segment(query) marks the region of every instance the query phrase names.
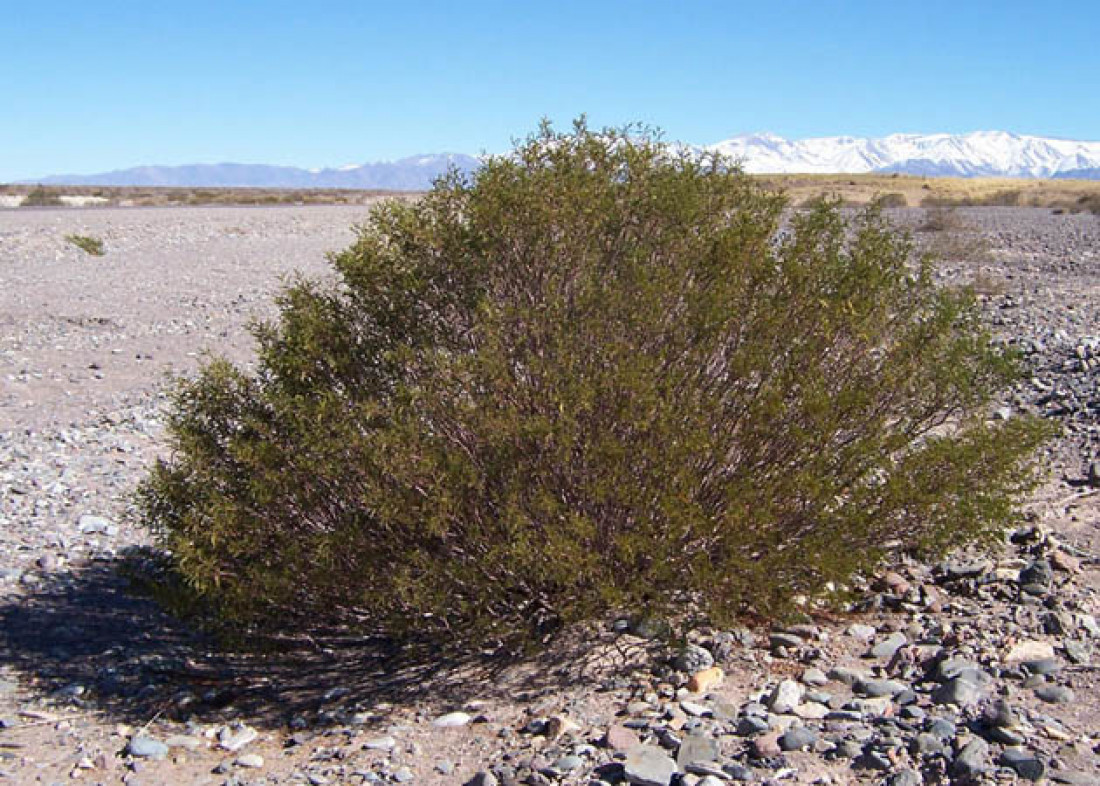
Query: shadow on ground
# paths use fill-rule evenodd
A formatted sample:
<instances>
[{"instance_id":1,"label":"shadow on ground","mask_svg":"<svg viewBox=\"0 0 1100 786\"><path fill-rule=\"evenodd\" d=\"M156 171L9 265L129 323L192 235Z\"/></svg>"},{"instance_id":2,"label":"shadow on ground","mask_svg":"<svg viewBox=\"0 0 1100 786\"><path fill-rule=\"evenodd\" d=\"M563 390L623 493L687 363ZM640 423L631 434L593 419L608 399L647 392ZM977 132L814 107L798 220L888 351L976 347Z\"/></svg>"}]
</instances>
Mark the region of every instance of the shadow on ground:
<instances>
[{"instance_id":1,"label":"shadow on ground","mask_svg":"<svg viewBox=\"0 0 1100 786\"><path fill-rule=\"evenodd\" d=\"M381 702L406 703L428 699L435 711L457 707L470 699L529 699L581 680L606 679L636 667L647 655L643 646L586 639L560 644L534 661L519 662L481 656L443 657L423 648L347 636L303 637L266 652L227 649L171 616L132 588L127 559L121 558L47 575L29 592L0 606L0 666L20 672L26 682L61 705L74 703L119 722L144 723L154 716L210 722L230 716L271 728L283 726L296 716L315 719L322 713L352 712Z\"/></svg>"}]
</instances>

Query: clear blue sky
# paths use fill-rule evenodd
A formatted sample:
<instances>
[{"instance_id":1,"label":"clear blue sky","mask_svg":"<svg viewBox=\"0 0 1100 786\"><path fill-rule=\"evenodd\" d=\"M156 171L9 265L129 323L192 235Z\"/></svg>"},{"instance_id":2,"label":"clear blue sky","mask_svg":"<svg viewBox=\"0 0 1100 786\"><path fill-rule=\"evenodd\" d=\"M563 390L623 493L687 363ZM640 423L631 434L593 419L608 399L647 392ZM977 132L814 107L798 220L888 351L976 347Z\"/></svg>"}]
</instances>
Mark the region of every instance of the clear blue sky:
<instances>
[{"instance_id":1,"label":"clear blue sky","mask_svg":"<svg viewBox=\"0 0 1100 786\"><path fill-rule=\"evenodd\" d=\"M993 129L1083 139L1100 139L1100 2L934 0L698 2L603 1L493 2L179 1L0 0L0 181L64 173L89 173L137 165L232 161L324 167L427 152L499 152L534 129L543 115L563 126L583 111L595 125L642 121L662 127L670 139L709 144L743 132L770 131L790 137Z\"/></svg>"}]
</instances>

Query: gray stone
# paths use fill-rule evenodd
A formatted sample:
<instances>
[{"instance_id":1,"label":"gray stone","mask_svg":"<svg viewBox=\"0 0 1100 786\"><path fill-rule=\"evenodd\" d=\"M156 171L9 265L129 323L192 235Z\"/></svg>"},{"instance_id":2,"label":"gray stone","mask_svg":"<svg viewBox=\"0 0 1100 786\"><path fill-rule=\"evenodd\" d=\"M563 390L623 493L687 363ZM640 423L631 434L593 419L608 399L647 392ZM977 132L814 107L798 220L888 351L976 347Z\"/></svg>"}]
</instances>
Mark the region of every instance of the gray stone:
<instances>
[{"instance_id":1,"label":"gray stone","mask_svg":"<svg viewBox=\"0 0 1100 786\"><path fill-rule=\"evenodd\" d=\"M553 768L558 771L564 773L572 772L582 766L584 761L580 756L574 755L567 755L557 759L553 764Z\"/></svg>"},{"instance_id":2,"label":"gray stone","mask_svg":"<svg viewBox=\"0 0 1100 786\"><path fill-rule=\"evenodd\" d=\"M979 737L972 737L959 752L952 763L950 771L953 777L961 779L973 778L989 770L989 745Z\"/></svg>"},{"instance_id":3,"label":"gray stone","mask_svg":"<svg viewBox=\"0 0 1100 786\"><path fill-rule=\"evenodd\" d=\"M780 737L779 744L782 751L793 751L802 750L813 746L817 740L817 734L811 729L804 727L794 727L789 730Z\"/></svg>"},{"instance_id":4,"label":"gray stone","mask_svg":"<svg viewBox=\"0 0 1100 786\"><path fill-rule=\"evenodd\" d=\"M1068 659L1073 663L1079 665L1088 665L1090 661L1091 655L1089 648L1085 643L1076 640L1068 639L1064 639L1062 645L1063 649Z\"/></svg>"},{"instance_id":5,"label":"gray stone","mask_svg":"<svg viewBox=\"0 0 1100 786\"><path fill-rule=\"evenodd\" d=\"M986 708L983 714L983 721L988 725L992 727L1014 727L1018 721L1015 713L1010 704L1002 698L997 698Z\"/></svg>"},{"instance_id":6,"label":"gray stone","mask_svg":"<svg viewBox=\"0 0 1100 786\"><path fill-rule=\"evenodd\" d=\"M1045 765L1031 752L1025 749L1009 747L1005 749L1000 758L999 763L1010 768L1020 777L1026 780L1033 781L1041 780L1045 773Z\"/></svg>"},{"instance_id":7,"label":"gray stone","mask_svg":"<svg viewBox=\"0 0 1100 786\"><path fill-rule=\"evenodd\" d=\"M788 649L796 649L802 646L804 642L801 637L792 634L784 633L772 633L769 637L769 645L772 650L776 650L781 648Z\"/></svg>"},{"instance_id":8,"label":"gray stone","mask_svg":"<svg viewBox=\"0 0 1100 786\"><path fill-rule=\"evenodd\" d=\"M869 643L873 639L877 632L873 626L858 623L854 623L847 628L847 634L858 640Z\"/></svg>"},{"instance_id":9,"label":"gray stone","mask_svg":"<svg viewBox=\"0 0 1100 786\"><path fill-rule=\"evenodd\" d=\"M957 729L954 723L944 718L933 718L928 725L928 732L942 740L949 740L954 738L957 733Z\"/></svg>"},{"instance_id":10,"label":"gray stone","mask_svg":"<svg viewBox=\"0 0 1100 786\"><path fill-rule=\"evenodd\" d=\"M676 762L665 753L662 749L647 745L641 745L628 752L624 765L624 773L629 783L639 786L668 786L678 770Z\"/></svg>"},{"instance_id":11,"label":"gray stone","mask_svg":"<svg viewBox=\"0 0 1100 786\"><path fill-rule=\"evenodd\" d=\"M837 745L834 751L835 755L844 758L851 759L855 759L862 755L863 749L863 745L854 740L842 740Z\"/></svg>"},{"instance_id":12,"label":"gray stone","mask_svg":"<svg viewBox=\"0 0 1100 786\"><path fill-rule=\"evenodd\" d=\"M1044 658L1042 659L1026 661L1021 664L1022 668L1031 674L1048 675L1059 673L1062 667L1056 658Z\"/></svg>"},{"instance_id":13,"label":"gray stone","mask_svg":"<svg viewBox=\"0 0 1100 786\"><path fill-rule=\"evenodd\" d=\"M674 662L674 666L677 670L691 674L707 669L714 665L714 659L710 651L698 645L688 643L677 655Z\"/></svg>"},{"instance_id":14,"label":"gray stone","mask_svg":"<svg viewBox=\"0 0 1100 786\"><path fill-rule=\"evenodd\" d=\"M713 762L717 760L720 752L717 740L711 737L694 735L688 735L681 743L676 760L679 767L682 771L686 771L688 766L698 762Z\"/></svg>"},{"instance_id":15,"label":"gray stone","mask_svg":"<svg viewBox=\"0 0 1100 786\"><path fill-rule=\"evenodd\" d=\"M258 769L263 767L264 763L263 757L258 754L243 754L236 759L234 763L238 766L251 769Z\"/></svg>"},{"instance_id":16,"label":"gray stone","mask_svg":"<svg viewBox=\"0 0 1100 786\"><path fill-rule=\"evenodd\" d=\"M414 780L414 775L408 767L401 767L393 773L392 778L396 783L408 783Z\"/></svg>"},{"instance_id":17,"label":"gray stone","mask_svg":"<svg viewBox=\"0 0 1100 786\"><path fill-rule=\"evenodd\" d=\"M853 685L857 682L869 678L865 672L859 670L843 667L834 667L828 671L828 678L847 685Z\"/></svg>"},{"instance_id":18,"label":"gray stone","mask_svg":"<svg viewBox=\"0 0 1100 786\"><path fill-rule=\"evenodd\" d=\"M130 740L125 751L131 756L138 758L163 759L168 755L169 749L165 743L150 737L144 736L136 736Z\"/></svg>"},{"instance_id":19,"label":"gray stone","mask_svg":"<svg viewBox=\"0 0 1100 786\"><path fill-rule=\"evenodd\" d=\"M258 738L258 733L252 728L243 724L234 727L228 726L221 728L218 733L219 747L230 752L237 752Z\"/></svg>"},{"instance_id":20,"label":"gray stone","mask_svg":"<svg viewBox=\"0 0 1100 786\"><path fill-rule=\"evenodd\" d=\"M816 687L825 686L828 682L828 678L825 673L819 669L811 667L805 670L801 676L801 680L804 684Z\"/></svg>"},{"instance_id":21,"label":"gray stone","mask_svg":"<svg viewBox=\"0 0 1100 786\"><path fill-rule=\"evenodd\" d=\"M721 765L717 761L712 760L708 761L699 761L693 762L683 767L686 772L694 775L703 776L713 776L725 780L727 776Z\"/></svg>"},{"instance_id":22,"label":"gray stone","mask_svg":"<svg viewBox=\"0 0 1100 786\"><path fill-rule=\"evenodd\" d=\"M917 771L910 769L905 769L891 775L886 782L887 786L921 786L924 782L923 778Z\"/></svg>"},{"instance_id":23,"label":"gray stone","mask_svg":"<svg viewBox=\"0 0 1100 786\"><path fill-rule=\"evenodd\" d=\"M1054 579L1053 570L1048 560L1044 559L1034 560L1020 572L1019 582L1021 586L1033 585L1041 587L1048 588L1052 583Z\"/></svg>"},{"instance_id":24,"label":"gray stone","mask_svg":"<svg viewBox=\"0 0 1100 786\"><path fill-rule=\"evenodd\" d=\"M782 681L774 688L767 701L769 709L778 714L785 714L791 712L801 701L803 690L802 686L792 680L787 679Z\"/></svg>"},{"instance_id":25,"label":"gray stone","mask_svg":"<svg viewBox=\"0 0 1100 786\"><path fill-rule=\"evenodd\" d=\"M908 686L901 682L895 680L885 679L870 679L858 681L854 687L855 692L865 696L875 697L890 696L896 695L908 689Z\"/></svg>"},{"instance_id":26,"label":"gray stone","mask_svg":"<svg viewBox=\"0 0 1100 786\"><path fill-rule=\"evenodd\" d=\"M950 704L961 706L968 706L981 701L984 696L984 689L979 685L963 677L957 677L946 682L937 688L932 695L932 700L939 705Z\"/></svg>"},{"instance_id":27,"label":"gray stone","mask_svg":"<svg viewBox=\"0 0 1100 786\"><path fill-rule=\"evenodd\" d=\"M1071 703L1074 699L1074 693L1071 688L1055 684L1047 684L1035 689L1034 694L1041 700L1048 703L1058 704Z\"/></svg>"},{"instance_id":28,"label":"gray stone","mask_svg":"<svg viewBox=\"0 0 1100 786\"><path fill-rule=\"evenodd\" d=\"M909 745L909 751L914 756L932 755L942 753L945 748L943 740L939 737L931 733L923 732L910 740Z\"/></svg>"},{"instance_id":29,"label":"gray stone","mask_svg":"<svg viewBox=\"0 0 1100 786\"><path fill-rule=\"evenodd\" d=\"M888 659L893 657L900 648L908 643L907 636L899 631L891 634L886 638L874 645L870 651L870 656L877 659Z\"/></svg>"},{"instance_id":30,"label":"gray stone","mask_svg":"<svg viewBox=\"0 0 1100 786\"><path fill-rule=\"evenodd\" d=\"M978 560L971 562L957 561L948 563L942 566L944 577L947 581L955 581L980 577L991 568L991 563L986 560Z\"/></svg>"},{"instance_id":31,"label":"gray stone","mask_svg":"<svg viewBox=\"0 0 1100 786\"><path fill-rule=\"evenodd\" d=\"M751 768L735 762L731 762L723 765L722 769L733 781L750 782L757 780L754 772Z\"/></svg>"},{"instance_id":32,"label":"gray stone","mask_svg":"<svg viewBox=\"0 0 1100 786\"><path fill-rule=\"evenodd\" d=\"M1023 745L1026 741L1026 737L1021 733L1012 729L1003 727L993 727L986 730L986 735L989 740L1009 746L1016 746Z\"/></svg>"},{"instance_id":33,"label":"gray stone","mask_svg":"<svg viewBox=\"0 0 1100 786\"><path fill-rule=\"evenodd\" d=\"M743 736L749 736L767 731L770 727L766 719L758 716L750 715L746 715L738 720L736 728L736 734Z\"/></svg>"},{"instance_id":34,"label":"gray stone","mask_svg":"<svg viewBox=\"0 0 1100 786\"><path fill-rule=\"evenodd\" d=\"M499 782L496 776L492 773L488 771L483 770L478 772L466 782L465 786L499 786Z\"/></svg>"},{"instance_id":35,"label":"gray stone","mask_svg":"<svg viewBox=\"0 0 1100 786\"><path fill-rule=\"evenodd\" d=\"M396 740L392 736L384 735L367 739L363 744L363 748L370 750L385 751L390 751L397 745Z\"/></svg>"},{"instance_id":36,"label":"gray stone","mask_svg":"<svg viewBox=\"0 0 1100 786\"><path fill-rule=\"evenodd\" d=\"M471 722L472 717L464 712L458 711L445 714L436 718L432 721L432 725L439 728L454 728L466 726Z\"/></svg>"}]
</instances>

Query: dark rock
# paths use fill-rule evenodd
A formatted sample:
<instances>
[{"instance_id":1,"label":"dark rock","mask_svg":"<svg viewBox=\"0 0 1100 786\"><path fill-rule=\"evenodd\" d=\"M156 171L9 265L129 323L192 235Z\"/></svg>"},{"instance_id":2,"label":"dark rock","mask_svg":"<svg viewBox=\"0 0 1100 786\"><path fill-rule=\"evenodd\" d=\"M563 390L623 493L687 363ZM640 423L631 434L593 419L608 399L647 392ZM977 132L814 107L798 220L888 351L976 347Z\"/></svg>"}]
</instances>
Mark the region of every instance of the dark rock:
<instances>
[{"instance_id":1,"label":"dark rock","mask_svg":"<svg viewBox=\"0 0 1100 786\"><path fill-rule=\"evenodd\" d=\"M974 778L989 770L989 745L979 737L972 737L959 752L952 763L950 771L953 777L961 779Z\"/></svg>"},{"instance_id":2,"label":"dark rock","mask_svg":"<svg viewBox=\"0 0 1100 786\"><path fill-rule=\"evenodd\" d=\"M1026 780L1033 781L1041 780L1045 773L1045 764L1031 752L1021 748L1010 747L1005 749L1000 758L999 763L1012 769L1020 777Z\"/></svg>"},{"instance_id":3,"label":"dark rock","mask_svg":"<svg viewBox=\"0 0 1100 786\"><path fill-rule=\"evenodd\" d=\"M780 737L779 744L780 749L784 751L791 751L802 750L813 746L817 740L817 734L812 730L805 727L794 727L789 730Z\"/></svg>"}]
</instances>

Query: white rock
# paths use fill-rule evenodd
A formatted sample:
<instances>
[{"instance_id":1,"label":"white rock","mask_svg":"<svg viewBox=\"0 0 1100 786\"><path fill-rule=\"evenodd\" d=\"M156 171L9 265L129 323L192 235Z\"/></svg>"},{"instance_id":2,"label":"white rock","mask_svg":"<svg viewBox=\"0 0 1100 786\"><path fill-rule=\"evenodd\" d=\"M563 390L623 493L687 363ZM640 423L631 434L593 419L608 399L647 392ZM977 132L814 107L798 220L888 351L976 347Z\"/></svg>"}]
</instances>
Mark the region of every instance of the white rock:
<instances>
[{"instance_id":1,"label":"white rock","mask_svg":"<svg viewBox=\"0 0 1100 786\"><path fill-rule=\"evenodd\" d=\"M1017 643L1010 649L1005 658L1005 663L1015 663L1051 659L1055 657L1054 646L1047 642L1031 640Z\"/></svg>"},{"instance_id":2,"label":"white rock","mask_svg":"<svg viewBox=\"0 0 1100 786\"><path fill-rule=\"evenodd\" d=\"M435 726L441 728L452 728L466 726L471 722L472 717L464 712L458 711L445 714L436 718L432 723Z\"/></svg>"},{"instance_id":3,"label":"white rock","mask_svg":"<svg viewBox=\"0 0 1100 786\"><path fill-rule=\"evenodd\" d=\"M793 680L785 679L779 683L769 696L768 703L769 709L778 714L788 713L801 703L803 692L803 687Z\"/></svg>"}]
</instances>

